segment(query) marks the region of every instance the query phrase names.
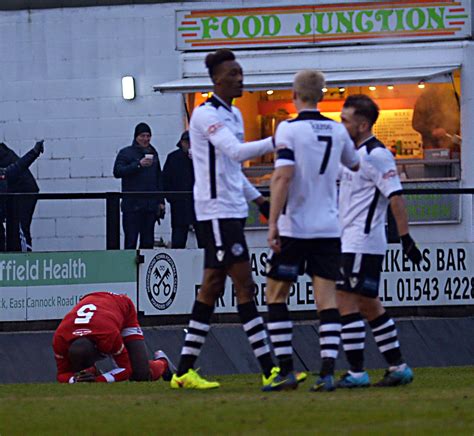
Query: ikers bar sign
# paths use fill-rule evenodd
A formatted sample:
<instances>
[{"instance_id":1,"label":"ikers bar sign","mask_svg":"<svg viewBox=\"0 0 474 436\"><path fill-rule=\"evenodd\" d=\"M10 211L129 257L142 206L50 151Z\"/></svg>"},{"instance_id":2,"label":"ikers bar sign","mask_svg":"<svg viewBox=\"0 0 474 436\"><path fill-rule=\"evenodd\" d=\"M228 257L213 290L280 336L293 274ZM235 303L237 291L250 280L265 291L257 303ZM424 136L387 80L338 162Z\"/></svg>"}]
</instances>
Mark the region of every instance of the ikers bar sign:
<instances>
[{"instance_id":1,"label":"ikers bar sign","mask_svg":"<svg viewBox=\"0 0 474 436\"><path fill-rule=\"evenodd\" d=\"M298 6L282 6L255 8L180 11L176 13L177 45L178 50L203 50L221 47L240 48L274 46L301 46L385 42L395 41L455 39L469 37L471 33L471 9L470 0L442 0L438 1L422 0L360 2Z\"/></svg>"}]
</instances>

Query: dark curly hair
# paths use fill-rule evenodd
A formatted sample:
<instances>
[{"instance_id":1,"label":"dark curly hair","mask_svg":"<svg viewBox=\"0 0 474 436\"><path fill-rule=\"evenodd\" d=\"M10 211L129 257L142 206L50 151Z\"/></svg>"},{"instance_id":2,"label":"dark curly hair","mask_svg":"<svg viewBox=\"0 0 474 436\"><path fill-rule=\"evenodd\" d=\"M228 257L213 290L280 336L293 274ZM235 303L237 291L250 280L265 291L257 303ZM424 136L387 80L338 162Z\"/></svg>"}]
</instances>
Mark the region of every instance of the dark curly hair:
<instances>
[{"instance_id":1,"label":"dark curly hair","mask_svg":"<svg viewBox=\"0 0 474 436\"><path fill-rule=\"evenodd\" d=\"M377 121L379 114L379 108L377 104L368 96L364 94L355 94L349 96L346 100L343 106L345 108L354 108L354 114L361 116L367 119L371 126Z\"/></svg>"},{"instance_id":2,"label":"dark curly hair","mask_svg":"<svg viewBox=\"0 0 474 436\"><path fill-rule=\"evenodd\" d=\"M235 55L231 50L227 49L220 49L215 52L208 54L205 59L205 64L209 72L209 76L212 78L215 68L221 64L226 61L231 61L235 60Z\"/></svg>"}]
</instances>

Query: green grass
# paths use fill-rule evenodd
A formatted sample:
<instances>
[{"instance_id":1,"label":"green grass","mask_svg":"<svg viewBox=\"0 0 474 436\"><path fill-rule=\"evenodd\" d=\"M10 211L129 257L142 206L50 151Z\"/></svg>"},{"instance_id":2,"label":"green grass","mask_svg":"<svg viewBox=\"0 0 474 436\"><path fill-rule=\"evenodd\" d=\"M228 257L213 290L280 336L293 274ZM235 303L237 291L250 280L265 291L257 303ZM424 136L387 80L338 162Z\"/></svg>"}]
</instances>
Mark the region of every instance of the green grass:
<instances>
[{"instance_id":1,"label":"green grass","mask_svg":"<svg viewBox=\"0 0 474 436\"><path fill-rule=\"evenodd\" d=\"M260 378L256 375L215 377L222 382L222 388L212 391L173 391L165 382L73 385L46 384L0 385L0 435L26 434L131 435L152 434L156 435L207 434L233 435L240 434L298 435L302 434L419 435L447 434L474 435L474 367L424 368L415 370L415 382L410 386L382 389L373 388L349 391L341 390L331 393L313 393L308 391L312 378L294 392L260 393ZM371 378L376 381L382 375L382 371L372 371Z\"/></svg>"}]
</instances>

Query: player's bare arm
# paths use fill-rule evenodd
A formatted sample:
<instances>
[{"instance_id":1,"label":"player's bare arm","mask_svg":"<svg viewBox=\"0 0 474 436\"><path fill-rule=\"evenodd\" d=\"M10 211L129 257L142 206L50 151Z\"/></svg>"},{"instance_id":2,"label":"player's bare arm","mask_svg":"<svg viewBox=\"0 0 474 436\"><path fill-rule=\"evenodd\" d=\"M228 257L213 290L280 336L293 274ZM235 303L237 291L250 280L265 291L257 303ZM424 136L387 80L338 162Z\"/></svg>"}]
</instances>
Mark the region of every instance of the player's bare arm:
<instances>
[{"instance_id":1,"label":"player's bare arm","mask_svg":"<svg viewBox=\"0 0 474 436\"><path fill-rule=\"evenodd\" d=\"M402 244L404 254L415 264L419 264L422 259L422 255L415 242L412 238L409 233L408 217L405 206L405 203L402 195L397 194L390 197L390 208L395 219Z\"/></svg>"},{"instance_id":2,"label":"player's bare arm","mask_svg":"<svg viewBox=\"0 0 474 436\"><path fill-rule=\"evenodd\" d=\"M132 340L125 343L128 352L131 365L132 369L132 379L135 381L150 381L150 370L149 361L146 349L144 340Z\"/></svg>"},{"instance_id":3,"label":"player's bare arm","mask_svg":"<svg viewBox=\"0 0 474 436\"><path fill-rule=\"evenodd\" d=\"M271 198L269 224L269 228L267 238L268 243L270 248L276 253L280 253L280 240L277 223L280 215L286 202L290 183L294 175L294 165L284 165L286 166L281 166L275 169L271 182Z\"/></svg>"}]
</instances>

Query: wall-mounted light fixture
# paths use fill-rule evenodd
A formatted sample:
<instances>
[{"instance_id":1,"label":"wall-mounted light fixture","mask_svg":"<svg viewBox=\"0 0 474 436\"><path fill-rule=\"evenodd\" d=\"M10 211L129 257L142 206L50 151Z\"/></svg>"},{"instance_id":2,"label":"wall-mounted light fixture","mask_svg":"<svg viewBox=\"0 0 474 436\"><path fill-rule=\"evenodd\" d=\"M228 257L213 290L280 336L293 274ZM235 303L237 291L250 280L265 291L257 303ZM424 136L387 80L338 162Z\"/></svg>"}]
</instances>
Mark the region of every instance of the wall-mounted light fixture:
<instances>
[{"instance_id":1,"label":"wall-mounted light fixture","mask_svg":"<svg viewBox=\"0 0 474 436\"><path fill-rule=\"evenodd\" d=\"M133 76L125 76L123 77L122 78L122 94L124 99L127 100L133 100L135 97L135 80Z\"/></svg>"},{"instance_id":2,"label":"wall-mounted light fixture","mask_svg":"<svg viewBox=\"0 0 474 436\"><path fill-rule=\"evenodd\" d=\"M387 88L389 90L393 90L394 89L394 85L388 85Z\"/></svg>"},{"instance_id":3,"label":"wall-mounted light fixture","mask_svg":"<svg viewBox=\"0 0 474 436\"><path fill-rule=\"evenodd\" d=\"M209 95L209 93L207 92L202 92L201 95L203 98L207 98Z\"/></svg>"},{"instance_id":4,"label":"wall-mounted light fixture","mask_svg":"<svg viewBox=\"0 0 474 436\"><path fill-rule=\"evenodd\" d=\"M376 86L369 86L369 90L371 91L375 91L376 90Z\"/></svg>"},{"instance_id":5,"label":"wall-mounted light fixture","mask_svg":"<svg viewBox=\"0 0 474 436\"><path fill-rule=\"evenodd\" d=\"M328 92L328 88L324 87L323 86L322 91L323 93L327 93Z\"/></svg>"},{"instance_id":6,"label":"wall-mounted light fixture","mask_svg":"<svg viewBox=\"0 0 474 436\"><path fill-rule=\"evenodd\" d=\"M341 92L341 94L345 92L346 88L344 87L339 87L338 90L340 94Z\"/></svg>"},{"instance_id":7,"label":"wall-mounted light fixture","mask_svg":"<svg viewBox=\"0 0 474 436\"><path fill-rule=\"evenodd\" d=\"M266 91L267 96L268 95L272 95L274 92L274 91L270 89Z\"/></svg>"},{"instance_id":8,"label":"wall-mounted light fixture","mask_svg":"<svg viewBox=\"0 0 474 436\"><path fill-rule=\"evenodd\" d=\"M418 88L423 89L425 88L425 83L422 79L418 84Z\"/></svg>"}]
</instances>

